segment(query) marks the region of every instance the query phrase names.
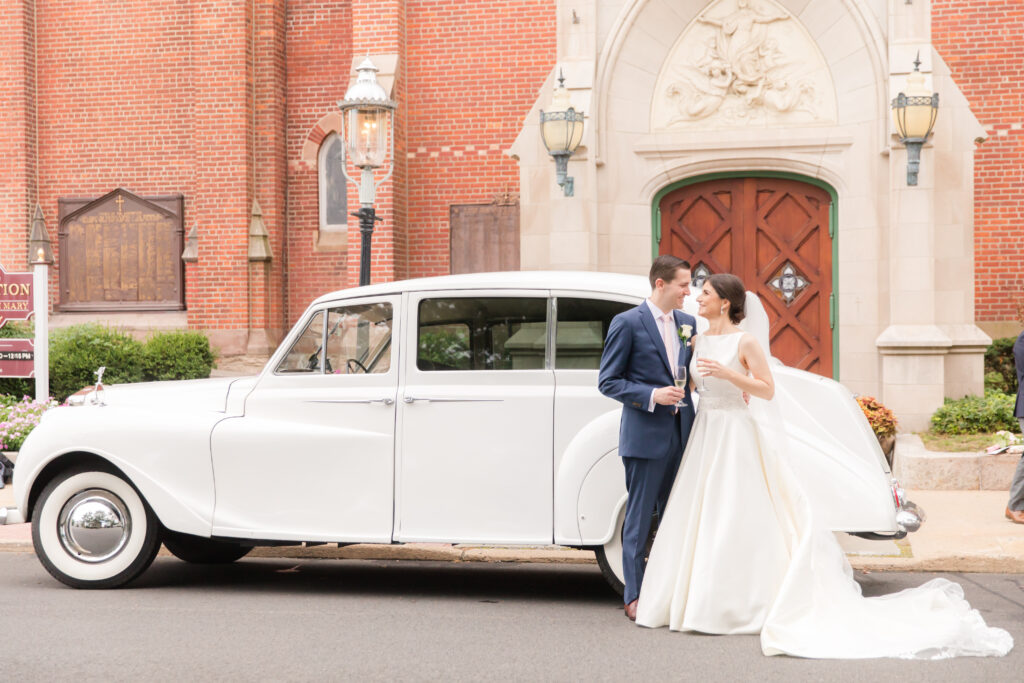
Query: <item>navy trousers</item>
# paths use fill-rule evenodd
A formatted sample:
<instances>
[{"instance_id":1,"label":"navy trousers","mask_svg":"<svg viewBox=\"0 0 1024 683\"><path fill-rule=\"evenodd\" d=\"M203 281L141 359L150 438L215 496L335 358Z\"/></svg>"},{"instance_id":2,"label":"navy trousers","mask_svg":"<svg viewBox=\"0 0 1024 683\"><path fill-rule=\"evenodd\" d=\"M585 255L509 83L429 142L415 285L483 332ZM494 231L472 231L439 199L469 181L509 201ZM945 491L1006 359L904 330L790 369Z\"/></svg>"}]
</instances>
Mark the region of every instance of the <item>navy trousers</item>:
<instances>
[{"instance_id":1,"label":"navy trousers","mask_svg":"<svg viewBox=\"0 0 1024 683\"><path fill-rule=\"evenodd\" d=\"M652 517L655 512L662 514L682 458L682 447L679 452L660 459L648 459L623 457L627 492L627 501L622 536L624 591L624 603L628 604L638 598L645 568L646 543L651 529Z\"/></svg>"}]
</instances>

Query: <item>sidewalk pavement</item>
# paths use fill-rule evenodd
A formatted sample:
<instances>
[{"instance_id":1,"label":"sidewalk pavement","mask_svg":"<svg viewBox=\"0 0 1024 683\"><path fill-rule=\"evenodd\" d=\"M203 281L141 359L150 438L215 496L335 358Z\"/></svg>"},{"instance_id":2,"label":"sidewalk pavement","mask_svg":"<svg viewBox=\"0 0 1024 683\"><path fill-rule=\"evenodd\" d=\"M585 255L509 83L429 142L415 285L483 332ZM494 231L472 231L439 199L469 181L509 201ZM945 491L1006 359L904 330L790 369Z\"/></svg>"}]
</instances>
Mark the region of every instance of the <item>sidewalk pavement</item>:
<instances>
[{"instance_id":1,"label":"sidewalk pavement","mask_svg":"<svg viewBox=\"0 0 1024 683\"><path fill-rule=\"evenodd\" d=\"M840 534L840 539L854 568L869 571L924 571L1024 573L1024 525L1013 524L1003 516L1008 492L972 490L968 491L918 490L907 492L907 497L925 510L927 518L920 530L899 541L868 541ZM555 546L492 546L475 544L415 544L400 545L352 545L340 548L332 544L307 547L292 546L256 548L249 556L260 557L390 560L399 559L465 562L595 563L593 552ZM0 551L32 552L30 524L0 526ZM0 490L0 507L13 505L12 487Z\"/></svg>"}]
</instances>

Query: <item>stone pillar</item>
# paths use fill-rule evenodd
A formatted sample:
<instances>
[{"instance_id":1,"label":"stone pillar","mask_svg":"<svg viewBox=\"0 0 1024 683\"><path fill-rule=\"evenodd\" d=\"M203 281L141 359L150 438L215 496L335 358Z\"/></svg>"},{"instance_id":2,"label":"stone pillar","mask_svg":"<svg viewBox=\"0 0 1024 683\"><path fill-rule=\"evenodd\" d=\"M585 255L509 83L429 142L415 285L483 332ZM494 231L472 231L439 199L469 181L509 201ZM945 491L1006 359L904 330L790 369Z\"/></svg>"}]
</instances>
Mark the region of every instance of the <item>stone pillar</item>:
<instances>
[{"instance_id":1,"label":"stone pillar","mask_svg":"<svg viewBox=\"0 0 1024 683\"><path fill-rule=\"evenodd\" d=\"M597 0L559 0L557 10L557 62L539 95L538 104L528 113L525 125L509 152L520 161L521 193L521 266L523 270L553 269L566 270L593 270L598 262L598 221L597 164L592 153L596 119L592 114L597 48ZM540 135L539 113L550 104L560 73L564 76L573 107L586 115L584 137L568 165L568 175L574 178L574 195L567 198L556 182L554 161L545 148Z\"/></svg>"},{"instance_id":2,"label":"stone pillar","mask_svg":"<svg viewBox=\"0 0 1024 683\"><path fill-rule=\"evenodd\" d=\"M887 296L883 296L883 321L887 302L889 324L875 341L882 361L882 401L896 413L903 431L928 430L930 417L946 398L981 392L983 381L983 350L990 340L973 323L973 263L972 212L963 208L973 203L973 140L984 133L949 76L949 71L930 45L930 1L918 0L908 5L902 0L890 0L890 97L904 88L916 54L920 54L927 85L940 94L940 107L933 137L923 148L918 186L907 186L907 151L896 139L894 125L889 121L891 145L889 156L889 221L882 252L888 255Z\"/></svg>"}]
</instances>

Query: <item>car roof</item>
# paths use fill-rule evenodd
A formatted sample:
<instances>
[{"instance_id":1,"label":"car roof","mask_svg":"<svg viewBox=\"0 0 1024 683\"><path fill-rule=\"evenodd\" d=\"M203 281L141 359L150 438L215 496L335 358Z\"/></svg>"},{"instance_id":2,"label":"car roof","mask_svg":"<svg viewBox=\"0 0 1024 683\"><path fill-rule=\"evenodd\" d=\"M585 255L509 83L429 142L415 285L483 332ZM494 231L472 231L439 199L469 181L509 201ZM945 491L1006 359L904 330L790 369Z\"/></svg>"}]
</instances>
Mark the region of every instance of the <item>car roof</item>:
<instances>
[{"instance_id":1,"label":"car roof","mask_svg":"<svg viewBox=\"0 0 1024 683\"><path fill-rule=\"evenodd\" d=\"M313 304L341 299L393 294L414 291L477 289L520 289L563 290L615 294L643 298L651 292L647 278L637 275L583 271L510 271L502 272L463 274L404 280L338 290L318 298Z\"/></svg>"}]
</instances>

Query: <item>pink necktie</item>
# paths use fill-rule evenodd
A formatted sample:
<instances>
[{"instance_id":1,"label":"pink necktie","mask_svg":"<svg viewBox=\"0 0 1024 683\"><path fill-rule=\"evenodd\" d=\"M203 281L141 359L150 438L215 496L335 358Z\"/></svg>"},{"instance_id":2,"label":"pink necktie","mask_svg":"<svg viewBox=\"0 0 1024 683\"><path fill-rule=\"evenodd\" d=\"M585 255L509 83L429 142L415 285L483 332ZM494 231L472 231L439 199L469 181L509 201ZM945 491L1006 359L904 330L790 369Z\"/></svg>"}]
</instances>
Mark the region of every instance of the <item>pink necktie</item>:
<instances>
[{"instance_id":1,"label":"pink necktie","mask_svg":"<svg viewBox=\"0 0 1024 683\"><path fill-rule=\"evenodd\" d=\"M667 313L660 316L663 323L661 327L662 335L665 346L670 368L674 377L676 373L676 367L677 361L672 356L673 344L671 336L673 329L671 313Z\"/></svg>"}]
</instances>

